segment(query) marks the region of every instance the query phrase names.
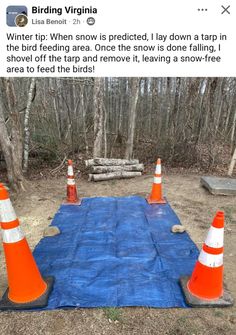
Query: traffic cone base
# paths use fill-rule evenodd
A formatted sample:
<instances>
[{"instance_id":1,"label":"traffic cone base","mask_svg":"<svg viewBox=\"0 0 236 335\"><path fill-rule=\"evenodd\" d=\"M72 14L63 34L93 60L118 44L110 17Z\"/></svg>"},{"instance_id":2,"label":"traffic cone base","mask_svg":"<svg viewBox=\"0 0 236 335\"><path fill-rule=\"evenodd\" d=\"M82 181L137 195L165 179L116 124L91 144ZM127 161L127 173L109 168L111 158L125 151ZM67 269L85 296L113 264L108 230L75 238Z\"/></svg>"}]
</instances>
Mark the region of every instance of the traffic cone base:
<instances>
[{"instance_id":1,"label":"traffic cone base","mask_svg":"<svg viewBox=\"0 0 236 335\"><path fill-rule=\"evenodd\" d=\"M82 202L82 200L80 197L77 201L73 202L68 202L67 199L64 203L63 201L63 205L75 205L80 206Z\"/></svg>"},{"instance_id":2,"label":"traffic cone base","mask_svg":"<svg viewBox=\"0 0 236 335\"><path fill-rule=\"evenodd\" d=\"M216 299L204 299L196 296L191 293L188 288L188 283L191 278L191 276L185 276L180 279L180 284L183 291L186 302L189 306L194 307L228 307L233 305L234 301L230 293L226 287L224 285L223 291L223 295L220 297Z\"/></svg>"},{"instance_id":3,"label":"traffic cone base","mask_svg":"<svg viewBox=\"0 0 236 335\"><path fill-rule=\"evenodd\" d=\"M81 202L77 195L77 191L76 186L74 180L72 180L68 178L67 185L67 203L72 204L81 204Z\"/></svg>"},{"instance_id":4,"label":"traffic cone base","mask_svg":"<svg viewBox=\"0 0 236 335\"><path fill-rule=\"evenodd\" d=\"M149 204L165 204L168 202L163 198L159 200L153 199L151 199L153 198L149 195L146 199Z\"/></svg>"},{"instance_id":5,"label":"traffic cone base","mask_svg":"<svg viewBox=\"0 0 236 335\"><path fill-rule=\"evenodd\" d=\"M66 204L73 205L81 205L81 200L79 197L78 199L77 192L75 184L74 186L67 186L67 197Z\"/></svg>"},{"instance_id":6,"label":"traffic cone base","mask_svg":"<svg viewBox=\"0 0 236 335\"><path fill-rule=\"evenodd\" d=\"M46 289L44 293L38 298L36 300L22 303L16 303L9 299L9 289L7 289L3 296L1 301L0 302L0 310L16 310L37 308L41 308L47 306L48 302L49 296L52 290L54 282L54 277L45 277L47 278L43 278L45 283L46 283Z\"/></svg>"}]
</instances>

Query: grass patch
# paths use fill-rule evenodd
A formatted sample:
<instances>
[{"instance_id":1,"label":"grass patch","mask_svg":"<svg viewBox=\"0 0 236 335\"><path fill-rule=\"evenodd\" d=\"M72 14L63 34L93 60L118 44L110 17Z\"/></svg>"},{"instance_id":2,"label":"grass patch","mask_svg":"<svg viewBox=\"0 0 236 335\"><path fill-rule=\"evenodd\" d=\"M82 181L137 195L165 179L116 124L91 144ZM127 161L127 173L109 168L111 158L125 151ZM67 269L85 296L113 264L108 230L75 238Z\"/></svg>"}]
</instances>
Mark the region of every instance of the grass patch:
<instances>
[{"instance_id":1,"label":"grass patch","mask_svg":"<svg viewBox=\"0 0 236 335\"><path fill-rule=\"evenodd\" d=\"M224 313L223 312L219 310L215 310L214 314L215 314L216 317L224 317Z\"/></svg>"},{"instance_id":2,"label":"grass patch","mask_svg":"<svg viewBox=\"0 0 236 335\"><path fill-rule=\"evenodd\" d=\"M117 308L105 308L103 309L105 314L108 319L108 320L115 321L120 321L118 322L122 321L122 313L121 309Z\"/></svg>"}]
</instances>

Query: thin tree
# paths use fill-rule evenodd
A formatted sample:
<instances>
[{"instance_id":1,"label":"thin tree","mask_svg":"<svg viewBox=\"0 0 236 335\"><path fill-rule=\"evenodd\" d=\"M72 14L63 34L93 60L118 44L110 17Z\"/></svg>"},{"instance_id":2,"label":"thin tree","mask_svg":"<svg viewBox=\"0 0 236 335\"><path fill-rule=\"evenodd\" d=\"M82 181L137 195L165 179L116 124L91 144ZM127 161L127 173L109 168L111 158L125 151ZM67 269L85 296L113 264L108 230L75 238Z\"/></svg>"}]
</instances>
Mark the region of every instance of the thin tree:
<instances>
[{"instance_id":1,"label":"thin tree","mask_svg":"<svg viewBox=\"0 0 236 335\"><path fill-rule=\"evenodd\" d=\"M94 93L93 97L94 117L94 138L93 153L93 157L101 157L102 155L102 147L104 131L104 101L103 103L104 96L104 79L102 78L95 78L94 81Z\"/></svg>"},{"instance_id":2,"label":"thin tree","mask_svg":"<svg viewBox=\"0 0 236 335\"><path fill-rule=\"evenodd\" d=\"M134 138L135 129L136 121L136 108L138 99L139 89L140 78L131 78L130 100L129 114L128 123L128 136L126 145L125 156L126 159L131 159L133 154Z\"/></svg>"},{"instance_id":3,"label":"thin tree","mask_svg":"<svg viewBox=\"0 0 236 335\"><path fill-rule=\"evenodd\" d=\"M13 79L7 78L2 78L2 98L0 102L0 142L6 164L7 168L7 172L8 178L10 185L13 189L17 191L21 190L25 190L25 180L23 175L22 166L22 136L20 120L20 115L17 109L17 103L14 86ZM7 127L5 120L5 114L3 108L3 100L6 101L9 117L10 126Z\"/></svg>"},{"instance_id":4,"label":"thin tree","mask_svg":"<svg viewBox=\"0 0 236 335\"><path fill-rule=\"evenodd\" d=\"M27 104L25 112L24 121L24 139L23 158L23 172L26 172L28 168L29 147L30 134L29 125L29 120L30 112L32 104L33 97L36 85L36 81L35 78L32 78L31 81L28 96Z\"/></svg>"}]
</instances>

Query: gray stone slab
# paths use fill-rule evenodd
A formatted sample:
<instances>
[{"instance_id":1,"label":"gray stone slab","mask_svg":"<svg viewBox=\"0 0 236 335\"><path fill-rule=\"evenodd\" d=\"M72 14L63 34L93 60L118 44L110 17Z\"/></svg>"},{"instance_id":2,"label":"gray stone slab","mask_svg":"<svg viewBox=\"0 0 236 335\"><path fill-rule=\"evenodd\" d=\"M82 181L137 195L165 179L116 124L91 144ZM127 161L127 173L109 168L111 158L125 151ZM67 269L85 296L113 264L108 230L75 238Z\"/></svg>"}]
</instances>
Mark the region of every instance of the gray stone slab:
<instances>
[{"instance_id":1,"label":"gray stone slab","mask_svg":"<svg viewBox=\"0 0 236 335\"><path fill-rule=\"evenodd\" d=\"M228 178L211 177L207 176L203 176L200 180L201 185L208 189L209 191L210 192L215 195L236 195L236 179Z\"/></svg>"}]
</instances>

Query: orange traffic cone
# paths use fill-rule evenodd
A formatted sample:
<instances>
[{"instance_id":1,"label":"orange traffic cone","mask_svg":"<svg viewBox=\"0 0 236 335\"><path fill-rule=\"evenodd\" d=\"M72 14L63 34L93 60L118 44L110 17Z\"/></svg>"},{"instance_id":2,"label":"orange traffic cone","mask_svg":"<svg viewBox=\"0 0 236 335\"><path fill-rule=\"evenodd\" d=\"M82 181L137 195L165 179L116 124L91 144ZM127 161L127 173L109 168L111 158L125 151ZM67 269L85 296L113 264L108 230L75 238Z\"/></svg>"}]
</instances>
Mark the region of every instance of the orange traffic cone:
<instances>
[{"instance_id":1,"label":"orange traffic cone","mask_svg":"<svg viewBox=\"0 0 236 335\"><path fill-rule=\"evenodd\" d=\"M218 211L213 221L195 267L191 277L184 277L180 279L181 286L184 292L187 303L192 306L229 306L233 304L233 300L230 295L227 289L223 288L223 249L224 227L224 212Z\"/></svg>"},{"instance_id":2,"label":"orange traffic cone","mask_svg":"<svg viewBox=\"0 0 236 335\"><path fill-rule=\"evenodd\" d=\"M162 186L161 167L161 160L159 157L156 164L156 168L153 182L151 194L147 197L147 202L150 204L165 204L166 202L166 201L162 196Z\"/></svg>"},{"instance_id":3,"label":"orange traffic cone","mask_svg":"<svg viewBox=\"0 0 236 335\"><path fill-rule=\"evenodd\" d=\"M67 203L80 205L81 204L81 200L78 198L77 193L75 182L74 173L73 171L72 160L68 160L68 167L67 184Z\"/></svg>"},{"instance_id":4,"label":"orange traffic cone","mask_svg":"<svg viewBox=\"0 0 236 335\"><path fill-rule=\"evenodd\" d=\"M54 279L50 277L43 279L39 271L26 239L20 227L19 221L16 216L15 212L13 208L7 191L3 184L0 184L0 220L2 231L3 247L5 255L9 287L0 302L0 309L4 310L9 309L26 309L30 308L43 307L47 305L48 298L52 288Z\"/></svg>"}]
</instances>

